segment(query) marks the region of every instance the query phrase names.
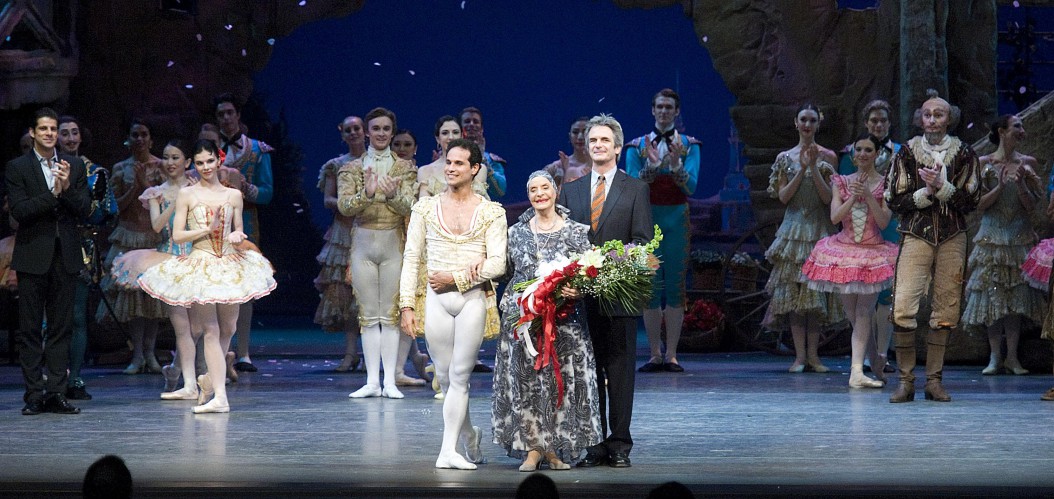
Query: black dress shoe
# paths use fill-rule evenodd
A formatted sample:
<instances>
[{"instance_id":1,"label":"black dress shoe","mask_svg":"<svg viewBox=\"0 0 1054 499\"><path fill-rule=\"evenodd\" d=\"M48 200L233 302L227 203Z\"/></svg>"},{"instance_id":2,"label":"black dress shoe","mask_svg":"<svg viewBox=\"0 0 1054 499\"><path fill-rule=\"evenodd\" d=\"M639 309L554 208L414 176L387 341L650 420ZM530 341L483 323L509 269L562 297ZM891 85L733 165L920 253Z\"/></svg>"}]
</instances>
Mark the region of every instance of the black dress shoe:
<instances>
[{"instance_id":1,"label":"black dress shoe","mask_svg":"<svg viewBox=\"0 0 1054 499\"><path fill-rule=\"evenodd\" d=\"M611 455L608 460L608 466L615 468L626 468L631 467L630 460L627 453L621 452L616 452Z\"/></svg>"},{"instance_id":2,"label":"black dress shoe","mask_svg":"<svg viewBox=\"0 0 1054 499\"><path fill-rule=\"evenodd\" d=\"M665 363L663 366L666 372L670 372L677 373L684 372L684 368L676 363Z\"/></svg>"},{"instance_id":3,"label":"black dress shoe","mask_svg":"<svg viewBox=\"0 0 1054 499\"><path fill-rule=\"evenodd\" d=\"M28 416L41 414L41 413L45 412L44 399L41 397L35 397L37 398L30 399L23 408L21 412L23 416L24 415Z\"/></svg>"},{"instance_id":4,"label":"black dress shoe","mask_svg":"<svg viewBox=\"0 0 1054 499\"><path fill-rule=\"evenodd\" d=\"M46 412L58 414L80 414L80 409L71 405L63 394L56 393L48 396L44 403L44 408Z\"/></svg>"},{"instance_id":5,"label":"black dress shoe","mask_svg":"<svg viewBox=\"0 0 1054 499\"><path fill-rule=\"evenodd\" d=\"M473 368L473 372L478 373L489 373L493 372L493 368L481 363L476 363Z\"/></svg>"},{"instance_id":6,"label":"black dress shoe","mask_svg":"<svg viewBox=\"0 0 1054 499\"><path fill-rule=\"evenodd\" d=\"M607 464L608 460L606 455L599 453L587 452L584 458L576 464L576 467L583 468L595 467Z\"/></svg>"},{"instance_id":7,"label":"black dress shoe","mask_svg":"<svg viewBox=\"0 0 1054 499\"><path fill-rule=\"evenodd\" d=\"M239 372L257 372L258 370L256 366L249 362L239 361L234 364L234 369Z\"/></svg>"},{"instance_id":8,"label":"black dress shoe","mask_svg":"<svg viewBox=\"0 0 1054 499\"><path fill-rule=\"evenodd\" d=\"M68 399L75 400L92 400L92 395L87 392L85 386L68 386L65 397Z\"/></svg>"},{"instance_id":9,"label":"black dress shoe","mask_svg":"<svg viewBox=\"0 0 1054 499\"><path fill-rule=\"evenodd\" d=\"M638 372L647 373L659 372L664 370L664 364L652 362L649 362L638 368Z\"/></svg>"}]
</instances>

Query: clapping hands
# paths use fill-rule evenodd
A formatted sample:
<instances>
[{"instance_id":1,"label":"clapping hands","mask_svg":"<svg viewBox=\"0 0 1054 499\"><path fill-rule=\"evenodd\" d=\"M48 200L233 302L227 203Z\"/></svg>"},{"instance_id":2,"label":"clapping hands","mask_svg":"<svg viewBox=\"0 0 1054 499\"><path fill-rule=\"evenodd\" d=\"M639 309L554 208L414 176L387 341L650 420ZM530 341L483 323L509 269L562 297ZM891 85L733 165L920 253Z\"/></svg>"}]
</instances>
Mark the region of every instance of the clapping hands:
<instances>
[{"instance_id":1,"label":"clapping hands","mask_svg":"<svg viewBox=\"0 0 1054 499\"><path fill-rule=\"evenodd\" d=\"M402 181L400 178L393 178L384 174L379 175L374 172L372 168L366 168L364 174L364 185L367 197L374 197L378 190L387 197L391 197L395 196Z\"/></svg>"},{"instance_id":2,"label":"clapping hands","mask_svg":"<svg viewBox=\"0 0 1054 499\"><path fill-rule=\"evenodd\" d=\"M945 167L941 162L936 162L933 166L920 169L919 172L920 178L926 183L929 194L932 195L936 194L944 185L944 181L941 174L941 170Z\"/></svg>"}]
</instances>

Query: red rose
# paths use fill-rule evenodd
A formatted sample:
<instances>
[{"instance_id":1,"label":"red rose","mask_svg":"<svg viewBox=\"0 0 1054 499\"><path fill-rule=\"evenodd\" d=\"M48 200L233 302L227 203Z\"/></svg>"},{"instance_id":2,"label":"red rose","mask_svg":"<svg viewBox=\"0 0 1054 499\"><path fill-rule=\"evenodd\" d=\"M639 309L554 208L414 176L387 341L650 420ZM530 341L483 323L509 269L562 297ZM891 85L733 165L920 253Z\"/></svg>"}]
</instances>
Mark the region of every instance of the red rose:
<instances>
[{"instance_id":1,"label":"red rose","mask_svg":"<svg viewBox=\"0 0 1054 499\"><path fill-rule=\"evenodd\" d=\"M594 279L600 274L598 270L595 266L591 266L586 269L586 274L589 278Z\"/></svg>"}]
</instances>

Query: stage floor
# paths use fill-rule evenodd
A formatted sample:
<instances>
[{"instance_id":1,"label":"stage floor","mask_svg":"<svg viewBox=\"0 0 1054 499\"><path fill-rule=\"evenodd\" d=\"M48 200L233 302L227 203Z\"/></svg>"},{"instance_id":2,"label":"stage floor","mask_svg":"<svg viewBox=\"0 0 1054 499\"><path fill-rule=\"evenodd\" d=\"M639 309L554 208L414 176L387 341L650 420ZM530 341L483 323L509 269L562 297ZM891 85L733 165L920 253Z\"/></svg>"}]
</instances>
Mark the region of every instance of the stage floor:
<instances>
[{"instance_id":1,"label":"stage floor","mask_svg":"<svg viewBox=\"0 0 1054 499\"><path fill-rule=\"evenodd\" d=\"M517 472L518 463L490 442L491 374L472 375L472 421L484 428L487 463L474 472L433 469L441 432L441 404L428 388L407 388L405 400L349 400L346 395L364 383L365 373L334 373L343 337L282 325L255 332L257 373L245 375L228 389L232 412L226 415L191 415L192 402L158 401L163 382L160 375L120 375L120 366L88 367L84 376L95 400L74 402L84 411L77 416L20 416L22 384L18 366L0 365L0 495L78 497L83 472L98 456L113 453L126 459L136 483L137 497L291 497L509 497L526 474ZM992 496L1050 495L1054 488L1054 405L1038 398L1054 381L1049 373L1026 376L980 376L980 366L950 367L945 383L954 399L950 404L923 401L920 381L916 403L888 404L892 386L881 390L848 390L848 358L827 358L828 374L788 374L789 358L757 354L683 355L684 374L638 374L633 426L632 469L596 468L544 473L556 481L564 497L643 497L653 486L672 479L688 484L699 497L704 495L911 496L927 495ZM641 334L641 363L646 352ZM484 358L493 361L493 345Z\"/></svg>"}]
</instances>

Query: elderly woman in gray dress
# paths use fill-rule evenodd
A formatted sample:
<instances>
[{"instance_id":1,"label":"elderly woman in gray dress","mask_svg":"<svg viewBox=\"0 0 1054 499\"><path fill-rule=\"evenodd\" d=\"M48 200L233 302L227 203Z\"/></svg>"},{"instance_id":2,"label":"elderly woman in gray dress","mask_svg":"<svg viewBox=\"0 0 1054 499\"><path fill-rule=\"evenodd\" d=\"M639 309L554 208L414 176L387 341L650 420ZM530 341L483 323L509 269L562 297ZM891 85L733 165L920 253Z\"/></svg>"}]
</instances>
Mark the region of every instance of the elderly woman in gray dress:
<instances>
[{"instance_id":1,"label":"elderly woman in gray dress","mask_svg":"<svg viewBox=\"0 0 1054 499\"><path fill-rule=\"evenodd\" d=\"M567 209L556 205L557 191L555 180L545 171L536 171L528 179L528 197L532 205L509 230L508 275L512 276L501 302L502 320L501 337L495 364L492 419L495 443L503 447L509 455L523 460L519 471L535 471L544 457L552 471L570 469L568 462L578 460L583 449L600 441L601 430L595 360L582 307L577 304L566 318L558 318L555 348L564 389L561 400L553 363L538 370L525 342L532 340L515 332L520 315L516 300L520 294L512 289L518 283L533 279L540 263L557 260L591 249L587 236L589 227L567 218ZM566 287L562 292L567 299L578 299L578 292Z\"/></svg>"}]
</instances>

